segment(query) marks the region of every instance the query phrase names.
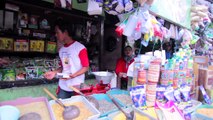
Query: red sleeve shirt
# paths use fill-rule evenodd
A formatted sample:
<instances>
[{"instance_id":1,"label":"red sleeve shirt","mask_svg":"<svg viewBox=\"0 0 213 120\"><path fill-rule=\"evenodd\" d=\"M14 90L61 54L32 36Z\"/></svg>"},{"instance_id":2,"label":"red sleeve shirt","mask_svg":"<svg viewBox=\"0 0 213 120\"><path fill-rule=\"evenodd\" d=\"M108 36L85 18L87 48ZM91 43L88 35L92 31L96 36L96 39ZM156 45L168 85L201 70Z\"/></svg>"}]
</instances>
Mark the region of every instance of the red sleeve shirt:
<instances>
[{"instance_id":1,"label":"red sleeve shirt","mask_svg":"<svg viewBox=\"0 0 213 120\"><path fill-rule=\"evenodd\" d=\"M126 64L126 60L125 62L124 58L119 58L121 59L118 59L116 66L115 72L117 73L115 74L119 74L120 72L127 73L128 68L130 64L135 60L133 58L133 61L132 59L130 63Z\"/></svg>"},{"instance_id":2,"label":"red sleeve shirt","mask_svg":"<svg viewBox=\"0 0 213 120\"><path fill-rule=\"evenodd\" d=\"M83 67L89 67L89 61L87 51L85 47L84 49L83 49L80 51L79 56L81 63Z\"/></svg>"}]
</instances>

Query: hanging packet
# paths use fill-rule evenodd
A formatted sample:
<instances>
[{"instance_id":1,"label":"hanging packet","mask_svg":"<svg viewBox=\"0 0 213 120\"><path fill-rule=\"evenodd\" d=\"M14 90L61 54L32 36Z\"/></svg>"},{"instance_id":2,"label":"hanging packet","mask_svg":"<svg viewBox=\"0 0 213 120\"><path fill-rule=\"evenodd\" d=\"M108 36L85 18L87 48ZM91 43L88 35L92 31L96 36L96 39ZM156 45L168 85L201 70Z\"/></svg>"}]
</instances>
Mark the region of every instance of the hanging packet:
<instances>
[{"instance_id":1,"label":"hanging packet","mask_svg":"<svg viewBox=\"0 0 213 120\"><path fill-rule=\"evenodd\" d=\"M207 94L203 86L202 85L199 87L200 89L204 99L207 104L211 104L212 102L210 98Z\"/></svg>"},{"instance_id":2,"label":"hanging packet","mask_svg":"<svg viewBox=\"0 0 213 120\"><path fill-rule=\"evenodd\" d=\"M159 103L161 102L156 101L156 106L159 107L163 114L165 120L185 120L183 115L181 111L180 113L180 111L174 103L173 101L169 101L165 104Z\"/></svg>"},{"instance_id":3,"label":"hanging packet","mask_svg":"<svg viewBox=\"0 0 213 120\"><path fill-rule=\"evenodd\" d=\"M160 101L163 101L165 98L164 93L166 90L166 86L159 85L161 86L157 86L156 93L156 99Z\"/></svg>"},{"instance_id":4,"label":"hanging packet","mask_svg":"<svg viewBox=\"0 0 213 120\"><path fill-rule=\"evenodd\" d=\"M168 88L164 94L165 98L169 101L174 101L175 102L176 101L174 97L174 91L172 87L171 87L169 88Z\"/></svg>"},{"instance_id":5,"label":"hanging packet","mask_svg":"<svg viewBox=\"0 0 213 120\"><path fill-rule=\"evenodd\" d=\"M146 90L145 85L139 85L141 86L137 86L130 88L130 95L132 99L133 103L135 107L145 107L146 105L146 97L145 92Z\"/></svg>"},{"instance_id":6,"label":"hanging packet","mask_svg":"<svg viewBox=\"0 0 213 120\"><path fill-rule=\"evenodd\" d=\"M174 95L175 99L177 102L181 102L182 101L181 98L181 92L177 89L175 90L174 91Z\"/></svg>"},{"instance_id":7,"label":"hanging packet","mask_svg":"<svg viewBox=\"0 0 213 120\"><path fill-rule=\"evenodd\" d=\"M182 85L180 89L180 91L182 95L184 101L186 102L190 100L190 88L191 90L190 86L186 85Z\"/></svg>"},{"instance_id":8,"label":"hanging packet","mask_svg":"<svg viewBox=\"0 0 213 120\"><path fill-rule=\"evenodd\" d=\"M89 15L101 15L102 13L102 7L99 6L99 3L94 0L89 0L88 2L88 6L87 11Z\"/></svg>"}]
</instances>

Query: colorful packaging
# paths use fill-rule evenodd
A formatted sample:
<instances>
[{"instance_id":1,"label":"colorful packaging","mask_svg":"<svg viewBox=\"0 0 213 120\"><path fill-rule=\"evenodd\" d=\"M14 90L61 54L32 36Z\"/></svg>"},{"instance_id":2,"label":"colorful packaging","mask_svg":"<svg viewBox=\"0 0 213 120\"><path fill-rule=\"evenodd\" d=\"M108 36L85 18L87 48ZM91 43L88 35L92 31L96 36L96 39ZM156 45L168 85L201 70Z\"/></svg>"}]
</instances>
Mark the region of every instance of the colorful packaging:
<instances>
[{"instance_id":1,"label":"colorful packaging","mask_svg":"<svg viewBox=\"0 0 213 120\"><path fill-rule=\"evenodd\" d=\"M147 73L146 70L139 70L138 72L138 76L137 83L140 84L146 84L147 79L146 75L147 77Z\"/></svg>"},{"instance_id":2,"label":"colorful packaging","mask_svg":"<svg viewBox=\"0 0 213 120\"><path fill-rule=\"evenodd\" d=\"M53 60L44 60L44 67L46 68L50 67L54 67L55 63L55 61Z\"/></svg>"},{"instance_id":3,"label":"colorful packaging","mask_svg":"<svg viewBox=\"0 0 213 120\"><path fill-rule=\"evenodd\" d=\"M30 40L30 51L35 52L44 52L44 41L42 40Z\"/></svg>"},{"instance_id":4,"label":"colorful packaging","mask_svg":"<svg viewBox=\"0 0 213 120\"><path fill-rule=\"evenodd\" d=\"M36 67L31 66L33 67L25 67L26 73L26 79L37 79L38 77L38 68Z\"/></svg>"},{"instance_id":5,"label":"colorful packaging","mask_svg":"<svg viewBox=\"0 0 213 120\"><path fill-rule=\"evenodd\" d=\"M46 47L47 45L46 50L46 52L49 53L56 53L57 47L57 43L55 42L48 41Z\"/></svg>"},{"instance_id":6,"label":"colorful packaging","mask_svg":"<svg viewBox=\"0 0 213 120\"><path fill-rule=\"evenodd\" d=\"M14 40L15 39L11 38L0 37L0 50L13 51L13 43L14 45L13 41L14 43Z\"/></svg>"},{"instance_id":7,"label":"colorful packaging","mask_svg":"<svg viewBox=\"0 0 213 120\"><path fill-rule=\"evenodd\" d=\"M165 86L159 85L161 86L157 86L156 93L156 99L160 101L164 100L165 99L164 94L164 93L166 90L166 86Z\"/></svg>"},{"instance_id":8,"label":"colorful packaging","mask_svg":"<svg viewBox=\"0 0 213 120\"><path fill-rule=\"evenodd\" d=\"M175 90L174 91L174 95L175 99L177 102L181 102L182 101L181 98L181 92L177 89Z\"/></svg>"},{"instance_id":9,"label":"colorful packaging","mask_svg":"<svg viewBox=\"0 0 213 120\"><path fill-rule=\"evenodd\" d=\"M26 78L26 72L24 68L17 68L16 70L15 68L16 74L16 80L25 80Z\"/></svg>"},{"instance_id":10,"label":"colorful packaging","mask_svg":"<svg viewBox=\"0 0 213 120\"><path fill-rule=\"evenodd\" d=\"M38 73L38 77L39 79L44 78L43 76L45 72L47 72L44 68L43 66L39 66L37 67Z\"/></svg>"},{"instance_id":11,"label":"colorful packaging","mask_svg":"<svg viewBox=\"0 0 213 120\"><path fill-rule=\"evenodd\" d=\"M166 120L185 120L183 114L177 107L174 103L173 101L169 101L165 104L159 103L161 102L156 101L156 106L159 107L163 114L163 118Z\"/></svg>"},{"instance_id":12,"label":"colorful packaging","mask_svg":"<svg viewBox=\"0 0 213 120\"><path fill-rule=\"evenodd\" d=\"M25 51L23 52L29 51L29 45L28 40L21 39L17 39L14 43L14 51L21 52L22 52Z\"/></svg>"},{"instance_id":13,"label":"colorful packaging","mask_svg":"<svg viewBox=\"0 0 213 120\"><path fill-rule=\"evenodd\" d=\"M180 89L180 91L182 95L184 101L186 102L190 100L190 90L191 90L190 86L186 85L182 85Z\"/></svg>"},{"instance_id":14,"label":"colorful packaging","mask_svg":"<svg viewBox=\"0 0 213 120\"><path fill-rule=\"evenodd\" d=\"M168 89L167 89L165 93L164 91L164 94L165 98L169 101L174 101L175 102L176 101L174 95L174 91L172 87Z\"/></svg>"},{"instance_id":15,"label":"colorful packaging","mask_svg":"<svg viewBox=\"0 0 213 120\"><path fill-rule=\"evenodd\" d=\"M203 86L201 84L200 89L204 99L207 104L211 104L212 102L210 98L206 92Z\"/></svg>"},{"instance_id":16,"label":"colorful packaging","mask_svg":"<svg viewBox=\"0 0 213 120\"><path fill-rule=\"evenodd\" d=\"M141 86L137 86L130 88L130 95L132 99L133 103L135 107L145 107L146 105L146 93L145 95L146 90L145 85L139 85Z\"/></svg>"},{"instance_id":17,"label":"colorful packaging","mask_svg":"<svg viewBox=\"0 0 213 120\"><path fill-rule=\"evenodd\" d=\"M24 66L35 66L35 64L33 60L24 60L23 62Z\"/></svg>"},{"instance_id":18,"label":"colorful packaging","mask_svg":"<svg viewBox=\"0 0 213 120\"><path fill-rule=\"evenodd\" d=\"M2 74L2 80L5 81L15 81L15 73L14 69L3 69Z\"/></svg>"}]
</instances>

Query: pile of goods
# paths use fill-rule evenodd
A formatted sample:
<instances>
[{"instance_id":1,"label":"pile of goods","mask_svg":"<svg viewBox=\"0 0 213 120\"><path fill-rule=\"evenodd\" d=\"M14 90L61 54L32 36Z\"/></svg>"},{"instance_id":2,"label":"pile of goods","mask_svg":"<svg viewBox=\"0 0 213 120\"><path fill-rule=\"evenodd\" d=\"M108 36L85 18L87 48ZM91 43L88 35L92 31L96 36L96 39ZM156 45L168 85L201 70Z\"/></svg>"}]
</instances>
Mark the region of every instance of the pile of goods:
<instances>
[{"instance_id":1,"label":"pile of goods","mask_svg":"<svg viewBox=\"0 0 213 120\"><path fill-rule=\"evenodd\" d=\"M37 79L41 79L44 78L43 75L46 71L54 70L60 66L60 62L59 58L52 59L48 58L31 58L33 59L27 58L22 58L13 57L9 58L0 58L1 59L9 61L1 65L0 72L0 80L5 81L25 80Z\"/></svg>"}]
</instances>

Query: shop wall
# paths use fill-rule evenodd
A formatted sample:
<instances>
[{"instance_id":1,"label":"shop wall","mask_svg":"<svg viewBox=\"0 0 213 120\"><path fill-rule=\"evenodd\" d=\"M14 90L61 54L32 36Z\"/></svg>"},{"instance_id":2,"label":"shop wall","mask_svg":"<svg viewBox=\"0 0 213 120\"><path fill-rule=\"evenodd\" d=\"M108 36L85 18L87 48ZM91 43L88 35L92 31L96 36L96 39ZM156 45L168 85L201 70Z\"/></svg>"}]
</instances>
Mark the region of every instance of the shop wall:
<instances>
[{"instance_id":1,"label":"shop wall","mask_svg":"<svg viewBox=\"0 0 213 120\"><path fill-rule=\"evenodd\" d=\"M73 8L79 10L83 11L87 11L87 0L86 3L78 3L77 0L72 0L73 5L72 6ZM42 0L44 1L52 3L54 3L54 0Z\"/></svg>"},{"instance_id":2,"label":"shop wall","mask_svg":"<svg viewBox=\"0 0 213 120\"><path fill-rule=\"evenodd\" d=\"M115 32L115 28L113 27L107 27L107 25L104 26L106 26L104 30L104 38L103 45L104 43L103 47L104 51L103 49L103 54L101 56L101 68L104 70L114 71L115 69L116 63L119 57L120 59L122 52L122 39L117 37ZM106 51L107 47L108 42L106 42L110 39L107 39L111 36L116 37L117 41L115 48L112 52L109 52L107 49Z\"/></svg>"}]
</instances>

